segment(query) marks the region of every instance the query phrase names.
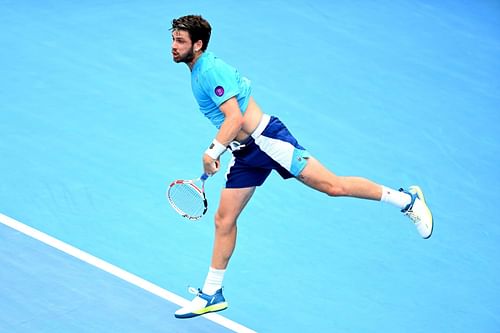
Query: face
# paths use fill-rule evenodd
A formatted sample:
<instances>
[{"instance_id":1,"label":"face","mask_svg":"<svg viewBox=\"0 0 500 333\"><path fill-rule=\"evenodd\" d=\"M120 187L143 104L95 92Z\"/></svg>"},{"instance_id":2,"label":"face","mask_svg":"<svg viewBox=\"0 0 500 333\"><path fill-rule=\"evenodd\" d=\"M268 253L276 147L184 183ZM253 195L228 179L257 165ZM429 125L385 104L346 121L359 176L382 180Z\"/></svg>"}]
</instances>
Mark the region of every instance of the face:
<instances>
[{"instance_id":1,"label":"face","mask_svg":"<svg viewBox=\"0 0 500 333\"><path fill-rule=\"evenodd\" d=\"M172 33L172 52L173 60L177 63L183 62L187 63L191 62L194 58L194 47L188 32L184 30L173 30Z\"/></svg>"}]
</instances>

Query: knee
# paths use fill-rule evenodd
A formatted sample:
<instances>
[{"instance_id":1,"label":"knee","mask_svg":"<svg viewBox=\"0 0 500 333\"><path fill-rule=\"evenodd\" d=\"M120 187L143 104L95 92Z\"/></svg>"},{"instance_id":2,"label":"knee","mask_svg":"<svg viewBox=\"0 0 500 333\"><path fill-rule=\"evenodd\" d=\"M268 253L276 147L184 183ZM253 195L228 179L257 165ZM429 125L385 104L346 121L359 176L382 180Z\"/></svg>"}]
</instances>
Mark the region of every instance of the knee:
<instances>
[{"instance_id":1,"label":"knee","mask_svg":"<svg viewBox=\"0 0 500 333\"><path fill-rule=\"evenodd\" d=\"M330 182L325 185L325 189L324 191L328 196L335 197L347 196L348 192L341 182Z\"/></svg>"},{"instance_id":2,"label":"knee","mask_svg":"<svg viewBox=\"0 0 500 333\"><path fill-rule=\"evenodd\" d=\"M233 217L226 214L224 214L219 211L217 211L214 217L215 225L217 231L222 232L229 232L235 227L236 223L236 218Z\"/></svg>"}]
</instances>

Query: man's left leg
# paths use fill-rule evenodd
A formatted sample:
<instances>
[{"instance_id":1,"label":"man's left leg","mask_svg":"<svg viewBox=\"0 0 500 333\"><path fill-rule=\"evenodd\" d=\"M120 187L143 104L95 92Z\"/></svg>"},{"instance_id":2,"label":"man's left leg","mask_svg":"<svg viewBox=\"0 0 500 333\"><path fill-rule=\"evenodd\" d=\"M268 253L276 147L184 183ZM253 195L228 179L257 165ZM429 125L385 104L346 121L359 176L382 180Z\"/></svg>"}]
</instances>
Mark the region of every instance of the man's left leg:
<instances>
[{"instance_id":1,"label":"man's left leg","mask_svg":"<svg viewBox=\"0 0 500 333\"><path fill-rule=\"evenodd\" d=\"M345 177L336 175L325 167L317 160L308 156L306 165L300 174L297 178L305 184L317 190L332 196L345 196L387 202L399 208L415 225L420 235L425 239L431 236L433 229L433 219L432 214L425 201L422 190L417 186L412 186L406 191L401 189L398 191L375 183L365 178L359 177Z\"/></svg>"},{"instance_id":2,"label":"man's left leg","mask_svg":"<svg viewBox=\"0 0 500 333\"><path fill-rule=\"evenodd\" d=\"M235 247L237 234L237 219L240 214L254 193L255 187L238 189L227 188L222 191L218 210L215 215L215 237L211 265L202 289L190 289L190 292L197 296L186 306L175 312L175 318L191 318L211 312L216 312L226 309L228 305L222 294L222 283L224 275L226 269Z\"/></svg>"}]
</instances>

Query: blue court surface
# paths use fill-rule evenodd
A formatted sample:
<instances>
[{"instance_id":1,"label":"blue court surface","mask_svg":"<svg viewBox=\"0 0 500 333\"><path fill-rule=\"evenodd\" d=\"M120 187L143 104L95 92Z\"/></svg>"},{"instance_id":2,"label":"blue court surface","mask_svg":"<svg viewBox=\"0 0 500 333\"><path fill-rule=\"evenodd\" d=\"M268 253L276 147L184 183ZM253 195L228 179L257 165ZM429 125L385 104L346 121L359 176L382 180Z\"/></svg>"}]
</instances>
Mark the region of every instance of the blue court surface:
<instances>
[{"instance_id":1,"label":"blue court surface","mask_svg":"<svg viewBox=\"0 0 500 333\"><path fill-rule=\"evenodd\" d=\"M0 332L411 332L500 332L500 229L497 192L500 187L500 7L499 1L307 1L303 0L235 2L229 1L58 1L0 0ZM171 62L169 29L172 18L191 13L201 14L211 22L213 31L209 48L253 81L253 95L265 112L278 116L311 153L338 175L359 175L394 188L420 184L435 217L435 231L430 240L421 240L412 224L393 207L379 202L327 197L292 180L284 181L275 173L257 192L239 220L238 244L223 283L230 308L213 317L179 321L172 316L179 304L190 298L186 286L201 287L210 263L213 233L212 218L224 180L224 171L207 180L209 215L196 224L179 217L165 200L165 189L173 179L197 177L201 172L201 155L217 131L200 113L191 92L189 69L184 65ZM225 169L229 156L222 157ZM32 230L39 238L22 230Z\"/></svg>"}]
</instances>

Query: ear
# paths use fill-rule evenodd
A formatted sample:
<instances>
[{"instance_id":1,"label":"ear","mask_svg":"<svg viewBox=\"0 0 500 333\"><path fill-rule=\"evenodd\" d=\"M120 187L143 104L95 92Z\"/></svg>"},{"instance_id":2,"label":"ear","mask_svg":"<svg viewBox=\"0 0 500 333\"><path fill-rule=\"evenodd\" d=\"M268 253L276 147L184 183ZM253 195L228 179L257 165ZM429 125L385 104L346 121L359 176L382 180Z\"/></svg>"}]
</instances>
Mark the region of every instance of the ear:
<instances>
[{"instance_id":1,"label":"ear","mask_svg":"<svg viewBox=\"0 0 500 333\"><path fill-rule=\"evenodd\" d=\"M201 51L203 44L202 40L199 40L195 42L193 46L195 51L196 52Z\"/></svg>"}]
</instances>

